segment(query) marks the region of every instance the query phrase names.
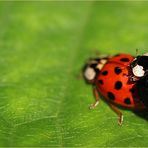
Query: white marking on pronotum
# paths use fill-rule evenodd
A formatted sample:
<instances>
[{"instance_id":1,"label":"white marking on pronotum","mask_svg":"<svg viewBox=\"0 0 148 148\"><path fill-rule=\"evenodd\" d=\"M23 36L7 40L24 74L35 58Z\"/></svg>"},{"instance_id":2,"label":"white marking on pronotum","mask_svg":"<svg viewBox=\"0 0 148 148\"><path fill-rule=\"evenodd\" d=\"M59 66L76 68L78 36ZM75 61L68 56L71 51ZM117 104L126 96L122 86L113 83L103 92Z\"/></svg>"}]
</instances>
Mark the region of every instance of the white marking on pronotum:
<instances>
[{"instance_id":1,"label":"white marking on pronotum","mask_svg":"<svg viewBox=\"0 0 148 148\"><path fill-rule=\"evenodd\" d=\"M98 68L100 70L103 68L104 64L101 64L99 63L96 68Z\"/></svg>"},{"instance_id":2,"label":"white marking on pronotum","mask_svg":"<svg viewBox=\"0 0 148 148\"><path fill-rule=\"evenodd\" d=\"M144 76L145 71L144 71L142 66L138 65L137 65L132 69L134 70L132 70L134 75L138 77L140 77Z\"/></svg>"},{"instance_id":3,"label":"white marking on pronotum","mask_svg":"<svg viewBox=\"0 0 148 148\"><path fill-rule=\"evenodd\" d=\"M106 64L107 60L106 59L102 59L100 62L103 64Z\"/></svg>"},{"instance_id":4,"label":"white marking on pronotum","mask_svg":"<svg viewBox=\"0 0 148 148\"><path fill-rule=\"evenodd\" d=\"M89 80L93 80L95 78L96 74L95 70L92 68L88 67L88 69L87 67L84 73L85 78Z\"/></svg>"},{"instance_id":5,"label":"white marking on pronotum","mask_svg":"<svg viewBox=\"0 0 148 148\"><path fill-rule=\"evenodd\" d=\"M106 63L108 61L105 59L101 59L100 62L96 67L96 69L97 67L100 71Z\"/></svg>"}]
</instances>

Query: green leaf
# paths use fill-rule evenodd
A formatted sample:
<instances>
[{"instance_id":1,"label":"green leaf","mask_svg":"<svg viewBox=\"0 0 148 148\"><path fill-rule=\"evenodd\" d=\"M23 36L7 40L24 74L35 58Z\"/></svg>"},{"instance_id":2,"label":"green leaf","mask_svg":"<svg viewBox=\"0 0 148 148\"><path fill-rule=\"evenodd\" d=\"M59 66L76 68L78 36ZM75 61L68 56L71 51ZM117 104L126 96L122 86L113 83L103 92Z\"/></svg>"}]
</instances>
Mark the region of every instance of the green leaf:
<instances>
[{"instance_id":1,"label":"green leaf","mask_svg":"<svg viewBox=\"0 0 148 148\"><path fill-rule=\"evenodd\" d=\"M129 53L135 55L137 47L139 50L139 55L147 51L147 37L148 15L147 2L66 2L0 2L0 15L1 19L0 28L1 28L0 35L0 100L0 146L32 146L75 147L82 146L86 147L105 146L111 147L120 146L141 147L143 146L148 147L148 136L147 132L148 128L147 121L128 110L122 110L124 117L124 122L121 127L117 125L117 115L109 108L105 102L101 101L98 107L94 110L89 110L88 107L94 100L92 93L91 86L86 85L83 80L77 79L83 65L88 57L95 56L96 50L101 54L107 54L111 55L119 53Z\"/></svg>"}]
</instances>

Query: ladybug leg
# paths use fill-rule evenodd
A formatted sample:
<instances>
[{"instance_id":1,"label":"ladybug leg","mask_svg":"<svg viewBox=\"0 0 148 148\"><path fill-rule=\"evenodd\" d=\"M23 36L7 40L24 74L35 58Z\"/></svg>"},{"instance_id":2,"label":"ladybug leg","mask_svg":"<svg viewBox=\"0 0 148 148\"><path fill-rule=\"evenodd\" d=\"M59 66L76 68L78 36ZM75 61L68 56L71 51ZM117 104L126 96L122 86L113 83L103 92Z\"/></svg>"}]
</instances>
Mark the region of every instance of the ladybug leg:
<instances>
[{"instance_id":1,"label":"ladybug leg","mask_svg":"<svg viewBox=\"0 0 148 148\"><path fill-rule=\"evenodd\" d=\"M90 105L90 109L94 109L99 103L99 95L97 90L95 86L93 88L93 93L95 98L95 102L94 103Z\"/></svg>"},{"instance_id":2,"label":"ladybug leg","mask_svg":"<svg viewBox=\"0 0 148 148\"><path fill-rule=\"evenodd\" d=\"M114 112L118 115L118 124L121 125L122 125L123 120L123 116L121 111L114 105L110 103L109 104L109 105Z\"/></svg>"}]
</instances>

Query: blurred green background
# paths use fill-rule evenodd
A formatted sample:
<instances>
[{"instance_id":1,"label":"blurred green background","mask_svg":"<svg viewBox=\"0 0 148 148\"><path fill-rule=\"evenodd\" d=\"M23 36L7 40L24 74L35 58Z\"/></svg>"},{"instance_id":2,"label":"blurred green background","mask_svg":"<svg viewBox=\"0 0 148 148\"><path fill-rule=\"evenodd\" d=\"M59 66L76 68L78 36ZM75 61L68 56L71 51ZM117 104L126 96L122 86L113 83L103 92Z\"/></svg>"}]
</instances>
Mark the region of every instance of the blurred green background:
<instances>
[{"instance_id":1,"label":"blurred green background","mask_svg":"<svg viewBox=\"0 0 148 148\"><path fill-rule=\"evenodd\" d=\"M138 146L136 147L148 146L148 128L147 121L130 111L122 111L124 115L124 122L121 127L117 125L117 116L102 100L96 110L89 110L88 107L94 100L92 93L91 87L85 84L83 80L79 80L76 78L87 58L94 56L97 50L100 54L112 55L119 53L129 53L135 55L138 47L140 55L147 51L148 41L148 2L79 2L66 2L0 2L0 146L34 146L72 147L85 146L89 147L102 146L114 147L117 146Z\"/></svg>"}]
</instances>

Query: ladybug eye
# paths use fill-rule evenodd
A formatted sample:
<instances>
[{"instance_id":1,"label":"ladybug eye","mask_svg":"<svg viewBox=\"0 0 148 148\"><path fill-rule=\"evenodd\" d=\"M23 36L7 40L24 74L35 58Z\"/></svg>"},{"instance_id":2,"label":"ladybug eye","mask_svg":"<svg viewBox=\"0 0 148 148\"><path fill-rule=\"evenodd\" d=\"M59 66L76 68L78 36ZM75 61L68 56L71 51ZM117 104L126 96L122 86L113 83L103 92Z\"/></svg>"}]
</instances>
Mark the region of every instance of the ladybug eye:
<instances>
[{"instance_id":1,"label":"ladybug eye","mask_svg":"<svg viewBox=\"0 0 148 148\"><path fill-rule=\"evenodd\" d=\"M144 71L142 66L138 65L136 65L132 70L134 75L137 77L141 77L144 76L145 71Z\"/></svg>"},{"instance_id":2,"label":"ladybug eye","mask_svg":"<svg viewBox=\"0 0 148 148\"><path fill-rule=\"evenodd\" d=\"M93 80L95 78L96 74L95 70L93 68L90 67L86 68L86 69L84 73L85 78L88 80Z\"/></svg>"}]
</instances>

